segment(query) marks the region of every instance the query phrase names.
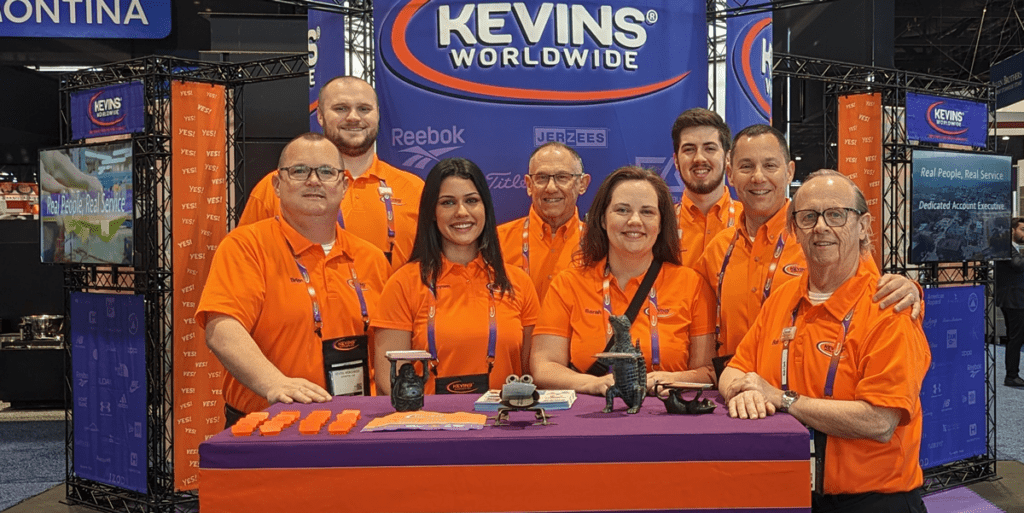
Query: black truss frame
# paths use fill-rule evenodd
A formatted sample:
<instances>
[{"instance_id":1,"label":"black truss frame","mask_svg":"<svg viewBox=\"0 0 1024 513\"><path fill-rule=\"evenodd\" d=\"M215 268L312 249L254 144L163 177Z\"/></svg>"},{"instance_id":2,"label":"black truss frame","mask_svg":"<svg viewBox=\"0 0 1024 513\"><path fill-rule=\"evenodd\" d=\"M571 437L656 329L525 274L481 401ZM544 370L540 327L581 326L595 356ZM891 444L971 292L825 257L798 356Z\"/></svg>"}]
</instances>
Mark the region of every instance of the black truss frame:
<instances>
[{"instance_id":1,"label":"black truss frame","mask_svg":"<svg viewBox=\"0 0 1024 513\"><path fill-rule=\"evenodd\" d=\"M175 491L174 474L173 336L171 206L171 166L170 85L172 80L185 80L225 85L228 163L229 197L243 197L245 123L242 108L244 85L308 75L307 55L299 54L241 63L214 63L159 56L145 57L63 75L60 82L61 136L63 144L72 144L70 98L72 92L130 81L140 81L144 84L145 132L132 135L135 202L134 234L136 243L134 267L75 264L64 266L65 315L70 316L70 293L78 291L138 294L144 297L146 321L147 445L148 493L142 493L81 478L73 473L74 443L73 408L66 410L66 497L69 502L111 512L181 513L198 510L198 496L193 492ZM231 225L243 206L229 201L227 224ZM65 377L65 395L72 398L73 376L70 367ZM70 360L70 343L66 349Z\"/></svg>"},{"instance_id":2,"label":"black truss frame","mask_svg":"<svg viewBox=\"0 0 1024 513\"><path fill-rule=\"evenodd\" d=\"M882 182L882 246L889 249L882 254L884 272L915 275L922 286L931 287L941 284L984 285L986 293L986 311L985 342L987 454L926 469L923 490L926 494L977 481L994 478L996 474L996 361L995 342L996 332L992 266L987 261L972 261L948 264L912 264L908 262L910 221L909 200L911 169L911 150L916 147L908 140L900 108L905 105L907 91L955 97L987 103L989 112L995 112L995 89L989 84L956 80L914 73L780 53L775 53L773 76L825 82L824 109L824 146L826 150L826 165L835 168L838 162L838 100L840 95L869 92L881 92L884 118ZM989 136L987 151L996 152L997 140Z\"/></svg>"}]
</instances>

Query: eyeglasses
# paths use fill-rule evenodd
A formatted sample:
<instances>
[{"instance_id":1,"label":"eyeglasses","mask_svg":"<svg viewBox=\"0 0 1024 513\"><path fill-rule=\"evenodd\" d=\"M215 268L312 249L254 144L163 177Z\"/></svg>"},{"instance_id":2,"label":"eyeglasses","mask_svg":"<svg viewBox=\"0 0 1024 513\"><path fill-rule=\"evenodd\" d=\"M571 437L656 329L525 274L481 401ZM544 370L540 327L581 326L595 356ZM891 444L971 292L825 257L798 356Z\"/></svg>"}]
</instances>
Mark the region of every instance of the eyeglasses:
<instances>
[{"instance_id":1,"label":"eyeglasses","mask_svg":"<svg viewBox=\"0 0 1024 513\"><path fill-rule=\"evenodd\" d=\"M314 171L315 171L320 181L326 184L335 182L344 176L344 170L325 165L314 168L309 166L300 164L288 167L280 167L278 171L283 173L290 179L294 181L307 181Z\"/></svg>"},{"instance_id":2,"label":"eyeglasses","mask_svg":"<svg viewBox=\"0 0 1024 513\"><path fill-rule=\"evenodd\" d=\"M837 207L826 209L820 212L815 210L798 210L793 213L793 219L796 225L802 229L813 229L817 224L819 216L824 218L826 225L830 227L843 227L847 222L849 213L854 213L860 215L864 212L847 207Z\"/></svg>"},{"instance_id":3,"label":"eyeglasses","mask_svg":"<svg viewBox=\"0 0 1024 513\"><path fill-rule=\"evenodd\" d=\"M570 184L574 178L582 176L582 174L558 173L553 175L549 174L531 174L529 175L538 186L543 187L547 186L551 179L553 178L557 186L566 186Z\"/></svg>"}]
</instances>

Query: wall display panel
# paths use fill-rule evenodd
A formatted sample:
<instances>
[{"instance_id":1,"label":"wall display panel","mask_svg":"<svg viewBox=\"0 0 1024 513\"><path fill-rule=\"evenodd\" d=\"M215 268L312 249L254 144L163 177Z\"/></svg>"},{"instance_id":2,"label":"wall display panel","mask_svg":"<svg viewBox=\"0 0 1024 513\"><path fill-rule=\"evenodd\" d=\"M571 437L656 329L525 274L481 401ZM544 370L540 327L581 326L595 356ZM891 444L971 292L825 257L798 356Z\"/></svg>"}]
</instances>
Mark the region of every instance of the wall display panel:
<instances>
[{"instance_id":1,"label":"wall display panel","mask_svg":"<svg viewBox=\"0 0 1024 513\"><path fill-rule=\"evenodd\" d=\"M912 238L909 260L913 263L1009 259L1011 246L1009 221L1012 203L1011 157L998 155L924 150L912 150L911 218Z\"/></svg>"},{"instance_id":2,"label":"wall display panel","mask_svg":"<svg viewBox=\"0 0 1024 513\"><path fill-rule=\"evenodd\" d=\"M81 263L131 265L134 252L133 222L134 218L132 140L43 150L39 154L40 170L40 260L45 263Z\"/></svg>"}]
</instances>

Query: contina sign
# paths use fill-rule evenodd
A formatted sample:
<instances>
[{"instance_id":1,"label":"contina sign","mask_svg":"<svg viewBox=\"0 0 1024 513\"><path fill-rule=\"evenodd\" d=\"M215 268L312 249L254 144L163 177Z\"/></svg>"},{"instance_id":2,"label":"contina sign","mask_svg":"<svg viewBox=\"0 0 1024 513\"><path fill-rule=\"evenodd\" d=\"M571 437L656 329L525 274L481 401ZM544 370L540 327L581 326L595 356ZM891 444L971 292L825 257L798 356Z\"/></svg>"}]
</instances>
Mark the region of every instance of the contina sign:
<instances>
[{"instance_id":1,"label":"contina sign","mask_svg":"<svg viewBox=\"0 0 1024 513\"><path fill-rule=\"evenodd\" d=\"M686 59L671 59L672 54L686 50L685 35L671 32L671 11L646 5L632 5L615 2L504 2L472 3L437 0L408 0L397 2L384 19L380 36L381 59L387 68L415 86L455 96L477 100L518 103L563 104L613 102L658 92L679 83L691 73Z\"/></svg>"}]
</instances>

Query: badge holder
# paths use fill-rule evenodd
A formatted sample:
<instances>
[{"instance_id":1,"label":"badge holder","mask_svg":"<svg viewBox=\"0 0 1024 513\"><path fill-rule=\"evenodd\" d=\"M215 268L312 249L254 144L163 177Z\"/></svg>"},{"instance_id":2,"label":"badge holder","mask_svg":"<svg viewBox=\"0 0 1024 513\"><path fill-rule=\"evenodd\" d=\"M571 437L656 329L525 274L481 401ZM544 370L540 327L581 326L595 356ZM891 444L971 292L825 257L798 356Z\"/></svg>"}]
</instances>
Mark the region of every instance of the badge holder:
<instances>
[{"instance_id":1,"label":"badge holder","mask_svg":"<svg viewBox=\"0 0 1024 513\"><path fill-rule=\"evenodd\" d=\"M533 411L537 422L533 425L549 425L549 418L544 409L538 406L539 398L539 393L534 385L532 375L526 374L521 377L513 374L508 376L499 396L501 404L494 419L494 426L502 426L509 425L509 413L515 411Z\"/></svg>"},{"instance_id":2,"label":"badge holder","mask_svg":"<svg viewBox=\"0 0 1024 513\"><path fill-rule=\"evenodd\" d=\"M368 339L367 335L359 335L322 340L325 380L328 390L332 396L357 396L370 394Z\"/></svg>"},{"instance_id":3,"label":"badge holder","mask_svg":"<svg viewBox=\"0 0 1024 513\"><path fill-rule=\"evenodd\" d=\"M671 414L697 415L711 413L715 410L716 404L709 399L701 399L703 391L713 388L711 384L679 382L667 382L665 383L655 383L654 388L655 396L665 404L667 412ZM693 399L687 400L682 397L682 392L697 391ZM667 397L661 397L661 391L668 391Z\"/></svg>"},{"instance_id":4,"label":"badge holder","mask_svg":"<svg viewBox=\"0 0 1024 513\"><path fill-rule=\"evenodd\" d=\"M384 354L390 362L391 405L399 412L417 411L422 409L424 404L425 384L428 379L428 362L435 360L428 351L389 351ZM417 374L415 366L416 361L422 362L422 374ZM404 362L399 368L398 362Z\"/></svg>"}]
</instances>

